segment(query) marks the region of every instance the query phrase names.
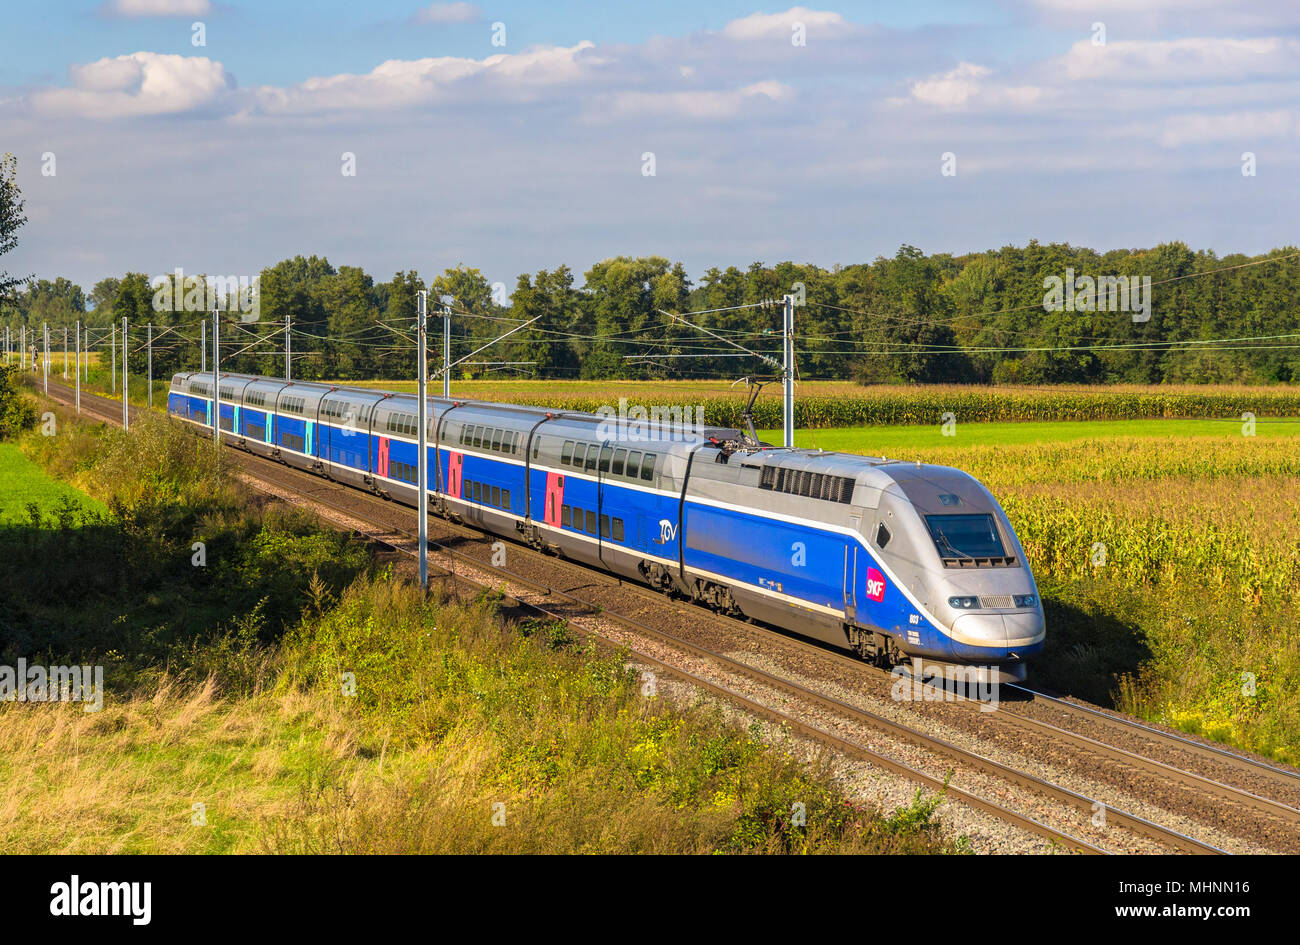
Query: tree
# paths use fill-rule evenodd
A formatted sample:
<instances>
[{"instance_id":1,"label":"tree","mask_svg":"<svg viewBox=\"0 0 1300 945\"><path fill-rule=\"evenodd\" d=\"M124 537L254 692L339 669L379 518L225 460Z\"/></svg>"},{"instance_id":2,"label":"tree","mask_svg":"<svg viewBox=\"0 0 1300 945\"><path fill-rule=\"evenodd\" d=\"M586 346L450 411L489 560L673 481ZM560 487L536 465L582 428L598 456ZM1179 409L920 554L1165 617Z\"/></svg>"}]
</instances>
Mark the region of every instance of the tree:
<instances>
[{"instance_id":1,"label":"tree","mask_svg":"<svg viewBox=\"0 0 1300 945\"><path fill-rule=\"evenodd\" d=\"M28 221L23 211L25 203L16 182L17 161L13 154L7 153L0 160L0 257L14 249L18 246L17 230ZM28 277L14 277L4 270L0 270L0 302L11 301L16 288L27 281Z\"/></svg>"}]
</instances>

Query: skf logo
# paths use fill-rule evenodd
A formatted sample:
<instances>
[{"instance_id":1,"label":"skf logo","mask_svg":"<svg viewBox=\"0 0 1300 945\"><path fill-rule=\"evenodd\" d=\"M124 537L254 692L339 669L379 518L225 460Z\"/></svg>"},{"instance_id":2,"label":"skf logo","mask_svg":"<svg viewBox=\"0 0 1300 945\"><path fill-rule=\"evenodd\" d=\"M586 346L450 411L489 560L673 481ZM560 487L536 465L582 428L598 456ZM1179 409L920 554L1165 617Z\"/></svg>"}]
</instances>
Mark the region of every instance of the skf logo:
<instances>
[{"instance_id":1,"label":"skf logo","mask_svg":"<svg viewBox=\"0 0 1300 945\"><path fill-rule=\"evenodd\" d=\"M659 521L660 531L660 536L655 543L665 544L675 540L676 534L676 524L665 518Z\"/></svg>"},{"instance_id":2,"label":"skf logo","mask_svg":"<svg viewBox=\"0 0 1300 945\"><path fill-rule=\"evenodd\" d=\"M866 579L866 584L867 596L872 600L878 602L883 601L886 584L883 574L874 568L868 567Z\"/></svg>"}]
</instances>

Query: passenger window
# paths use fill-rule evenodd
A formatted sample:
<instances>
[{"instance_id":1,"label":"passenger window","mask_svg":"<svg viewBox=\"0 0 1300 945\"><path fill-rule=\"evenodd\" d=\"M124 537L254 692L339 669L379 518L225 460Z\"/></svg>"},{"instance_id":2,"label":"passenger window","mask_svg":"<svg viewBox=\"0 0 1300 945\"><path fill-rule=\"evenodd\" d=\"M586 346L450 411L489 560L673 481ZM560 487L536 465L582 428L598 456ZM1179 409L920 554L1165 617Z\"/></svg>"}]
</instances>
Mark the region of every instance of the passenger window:
<instances>
[{"instance_id":1,"label":"passenger window","mask_svg":"<svg viewBox=\"0 0 1300 945\"><path fill-rule=\"evenodd\" d=\"M630 453L627 460L626 475L632 478L638 477L641 455L642 455L638 450Z\"/></svg>"},{"instance_id":2,"label":"passenger window","mask_svg":"<svg viewBox=\"0 0 1300 945\"><path fill-rule=\"evenodd\" d=\"M585 466L585 471L592 471L596 468L597 458L599 450L597 446L593 444L587 447Z\"/></svg>"},{"instance_id":3,"label":"passenger window","mask_svg":"<svg viewBox=\"0 0 1300 945\"><path fill-rule=\"evenodd\" d=\"M502 431L498 430L494 430L493 435L492 446L491 448L495 451L500 451L501 447Z\"/></svg>"},{"instance_id":4,"label":"passenger window","mask_svg":"<svg viewBox=\"0 0 1300 945\"><path fill-rule=\"evenodd\" d=\"M892 537L885 523L879 523L875 538L876 545L882 549L886 547Z\"/></svg>"},{"instance_id":5,"label":"passenger window","mask_svg":"<svg viewBox=\"0 0 1300 945\"><path fill-rule=\"evenodd\" d=\"M648 481L652 480L653 476L656 454L652 454L646 453L641 467L640 478L643 480Z\"/></svg>"},{"instance_id":6,"label":"passenger window","mask_svg":"<svg viewBox=\"0 0 1300 945\"><path fill-rule=\"evenodd\" d=\"M566 504L567 505L562 505L561 514L561 525L569 525L571 521L571 510L570 506Z\"/></svg>"},{"instance_id":7,"label":"passenger window","mask_svg":"<svg viewBox=\"0 0 1300 945\"><path fill-rule=\"evenodd\" d=\"M612 453L612 447L607 445L601 447L599 465L599 472L604 473L609 472L610 460Z\"/></svg>"},{"instance_id":8,"label":"passenger window","mask_svg":"<svg viewBox=\"0 0 1300 945\"><path fill-rule=\"evenodd\" d=\"M482 492L481 483L475 481L473 485L474 497L474 501L478 502L482 502Z\"/></svg>"},{"instance_id":9,"label":"passenger window","mask_svg":"<svg viewBox=\"0 0 1300 945\"><path fill-rule=\"evenodd\" d=\"M600 515L600 536L606 539L610 537L610 521L608 515Z\"/></svg>"},{"instance_id":10,"label":"passenger window","mask_svg":"<svg viewBox=\"0 0 1300 945\"><path fill-rule=\"evenodd\" d=\"M501 498L500 487L494 485L491 488L491 504L495 507L501 507Z\"/></svg>"},{"instance_id":11,"label":"passenger window","mask_svg":"<svg viewBox=\"0 0 1300 945\"><path fill-rule=\"evenodd\" d=\"M622 519L615 517L612 521L612 536L615 541L624 541L624 523Z\"/></svg>"},{"instance_id":12,"label":"passenger window","mask_svg":"<svg viewBox=\"0 0 1300 945\"><path fill-rule=\"evenodd\" d=\"M585 510L585 529L587 533L594 535L596 534L596 513L592 510Z\"/></svg>"},{"instance_id":13,"label":"passenger window","mask_svg":"<svg viewBox=\"0 0 1300 945\"><path fill-rule=\"evenodd\" d=\"M565 465L571 464L573 458L574 448L574 441L569 441L565 440L563 444L561 458L561 463Z\"/></svg>"},{"instance_id":14,"label":"passenger window","mask_svg":"<svg viewBox=\"0 0 1300 945\"><path fill-rule=\"evenodd\" d=\"M508 489L502 489L501 497L502 503L502 508L509 510L512 506L510 492Z\"/></svg>"},{"instance_id":15,"label":"passenger window","mask_svg":"<svg viewBox=\"0 0 1300 945\"><path fill-rule=\"evenodd\" d=\"M611 472L615 475L623 475L627 450L620 448L615 451L611 468Z\"/></svg>"},{"instance_id":16,"label":"passenger window","mask_svg":"<svg viewBox=\"0 0 1300 945\"><path fill-rule=\"evenodd\" d=\"M576 507L572 507L569 523L571 527L578 530L582 530L582 520L583 522L582 510Z\"/></svg>"},{"instance_id":17,"label":"passenger window","mask_svg":"<svg viewBox=\"0 0 1300 945\"><path fill-rule=\"evenodd\" d=\"M466 479L462 481L463 489L463 498L468 499L466 500L472 499L472 481Z\"/></svg>"}]
</instances>

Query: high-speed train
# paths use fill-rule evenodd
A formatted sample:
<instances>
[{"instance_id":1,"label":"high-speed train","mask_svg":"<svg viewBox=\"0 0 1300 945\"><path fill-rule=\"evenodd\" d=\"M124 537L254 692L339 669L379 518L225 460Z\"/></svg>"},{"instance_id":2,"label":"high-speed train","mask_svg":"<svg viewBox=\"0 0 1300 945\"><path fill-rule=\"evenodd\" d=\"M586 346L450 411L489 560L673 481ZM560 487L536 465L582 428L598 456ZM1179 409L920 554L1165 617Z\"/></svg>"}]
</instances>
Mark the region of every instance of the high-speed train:
<instances>
[{"instance_id":1,"label":"high-speed train","mask_svg":"<svg viewBox=\"0 0 1300 945\"><path fill-rule=\"evenodd\" d=\"M1024 658L1043 648L1044 618L1031 568L1003 510L988 490L968 474L948 467L822 451L771 447L740 431L485 402L429 397L427 434L430 507L434 512L736 615L760 620L855 652L885 667L920 657L928 664L987 667L995 680L1024 679ZM418 400L413 394L223 373L217 419L224 442L414 506L417 500ZM212 373L175 374L167 401L169 415L211 430L214 422Z\"/></svg>"}]
</instances>

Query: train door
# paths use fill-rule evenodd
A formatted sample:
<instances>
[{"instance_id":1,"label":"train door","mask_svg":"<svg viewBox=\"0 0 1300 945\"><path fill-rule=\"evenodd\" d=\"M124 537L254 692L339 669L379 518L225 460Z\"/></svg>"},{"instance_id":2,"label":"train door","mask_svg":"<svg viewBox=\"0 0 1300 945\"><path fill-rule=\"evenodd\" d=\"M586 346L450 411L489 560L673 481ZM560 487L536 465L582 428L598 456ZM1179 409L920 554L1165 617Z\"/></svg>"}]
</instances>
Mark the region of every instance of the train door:
<instances>
[{"instance_id":1,"label":"train door","mask_svg":"<svg viewBox=\"0 0 1300 945\"><path fill-rule=\"evenodd\" d=\"M387 478L389 475L389 453L390 441L388 437L384 436L378 436L378 451L376 472L379 476Z\"/></svg>"},{"instance_id":2,"label":"train door","mask_svg":"<svg viewBox=\"0 0 1300 945\"><path fill-rule=\"evenodd\" d=\"M548 471L547 475L544 510L544 523L558 528L562 525L561 513L564 495L564 478L563 474Z\"/></svg>"},{"instance_id":3,"label":"train door","mask_svg":"<svg viewBox=\"0 0 1300 945\"><path fill-rule=\"evenodd\" d=\"M448 451L447 495L452 498L458 499L462 498L462 474L464 454L457 451Z\"/></svg>"},{"instance_id":4,"label":"train door","mask_svg":"<svg viewBox=\"0 0 1300 945\"><path fill-rule=\"evenodd\" d=\"M846 620L851 621L855 620L856 614L856 591L858 567L858 555L859 547L855 541L851 544L846 543L844 553L843 592L843 602Z\"/></svg>"}]
</instances>

